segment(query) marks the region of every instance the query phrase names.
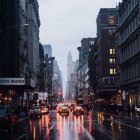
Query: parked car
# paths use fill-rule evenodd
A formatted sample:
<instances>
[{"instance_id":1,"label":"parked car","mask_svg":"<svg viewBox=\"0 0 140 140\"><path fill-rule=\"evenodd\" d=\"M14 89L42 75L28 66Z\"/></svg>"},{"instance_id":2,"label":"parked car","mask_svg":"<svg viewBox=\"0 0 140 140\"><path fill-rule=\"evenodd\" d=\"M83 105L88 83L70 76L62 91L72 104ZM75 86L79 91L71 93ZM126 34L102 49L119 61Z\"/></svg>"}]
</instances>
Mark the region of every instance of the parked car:
<instances>
[{"instance_id":1,"label":"parked car","mask_svg":"<svg viewBox=\"0 0 140 140\"><path fill-rule=\"evenodd\" d=\"M83 110L82 106L76 106L74 110L73 109L73 114L76 115L83 115L84 113L84 108Z\"/></svg>"},{"instance_id":2,"label":"parked car","mask_svg":"<svg viewBox=\"0 0 140 140\"><path fill-rule=\"evenodd\" d=\"M48 114L49 113L49 109L45 106L40 106L41 111L42 115L44 114Z\"/></svg>"},{"instance_id":3,"label":"parked car","mask_svg":"<svg viewBox=\"0 0 140 140\"><path fill-rule=\"evenodd\" d=\"M69 115L69 110L67 106L62 106L59 111L59 114L62 115Z\"/></svg>"},{"instance_id":4,"label":"parked car","mask_svg":"<svg viewBox=\"0 0 140 140\"><path fill-rule=\"evenodd\" d=\"M17 117L12 111L11 107L9 106L0 106L0 132L8 132L15 131L17 127Z\"/></svg>"}]
</instances>

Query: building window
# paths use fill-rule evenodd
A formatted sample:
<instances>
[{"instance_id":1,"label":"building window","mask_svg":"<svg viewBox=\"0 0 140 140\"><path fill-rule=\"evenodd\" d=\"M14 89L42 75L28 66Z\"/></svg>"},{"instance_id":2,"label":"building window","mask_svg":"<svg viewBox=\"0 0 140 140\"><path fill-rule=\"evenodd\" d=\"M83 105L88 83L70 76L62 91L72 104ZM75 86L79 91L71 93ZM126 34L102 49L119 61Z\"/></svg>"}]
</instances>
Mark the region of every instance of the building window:
<instances>
[{"instance_id":1,"label":"building window","mask_svg":"<svg viewBox=\"0 0 140 140\"><path fill-rule=\"evenodd\" d=\"M115 54L115 49L111 49L109 50L110 54Z\"/></svg>"},{"instance_id":2,"label":"building window","mask_svg":"<svg viewBox=\"0 0 140 140\"><path fill-rule=\"evenodd\" d=\"M109 16L109 23L110 25L114 25L115 23L115 16Z\"/></svg>"},{"instance_id":3,"label":"building window","mask_svg":"<svg viewBox=\"0 0 140 140\"><path fill-rule=\"evenodd\" d=\"M109 59L109 63L111 64L115 63L115 59Z\"/></svg>"},{"instance_id":4,"label":"building window","mask_svg":"<svg viewBox=\"0 0 140 140\"><path fill-rule=\"evenodd\" d=\"M110 74L113 75L111 74L116 74L116 69L110 69Z\"/></svg>"}]
</instances>

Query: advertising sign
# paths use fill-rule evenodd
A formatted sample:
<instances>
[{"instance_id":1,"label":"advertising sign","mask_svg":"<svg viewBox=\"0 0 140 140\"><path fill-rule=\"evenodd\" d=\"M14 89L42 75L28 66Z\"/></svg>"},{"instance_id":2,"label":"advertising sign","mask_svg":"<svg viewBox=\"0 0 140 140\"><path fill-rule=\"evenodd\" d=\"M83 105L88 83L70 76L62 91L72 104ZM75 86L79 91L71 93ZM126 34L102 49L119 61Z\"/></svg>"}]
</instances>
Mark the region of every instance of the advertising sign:
<instances>
[{"instance_id":1,"label":"advertising sign","mask_svg":"<svg viewBox=\"0 0 140 140\"><path fill-rule=\"evenodd\" d=\"M0 85L7 85L5 86L10 85L25 85L25 78L0 78Z\"/></svg>"}]
</instances>

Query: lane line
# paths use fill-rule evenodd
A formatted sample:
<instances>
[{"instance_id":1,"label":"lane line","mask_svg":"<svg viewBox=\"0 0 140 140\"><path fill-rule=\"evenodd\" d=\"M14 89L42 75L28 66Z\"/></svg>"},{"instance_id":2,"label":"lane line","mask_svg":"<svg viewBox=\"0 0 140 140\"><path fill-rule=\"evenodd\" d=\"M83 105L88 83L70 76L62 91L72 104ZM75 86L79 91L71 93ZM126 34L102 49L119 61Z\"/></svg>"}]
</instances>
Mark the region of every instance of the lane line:
<instances>
[{"instance_id":1,"label":"lane line","mask_svg":"<svg viewBox=\"0 0 140 140\"><path fill-rule=\"evenodd\" d=\"M140 131L140 128L138 127L137 127L123 123L116 120L111 120L111 121L122 124L123 125L136 129Z\"/></svg>"},{"instance_id":2,"label":"lane line","mask_svg":"<svg viewBox=\"0 0 140 140\"><path fill-rule=\"evenodd\" d=\"M54 128L55 124L54 124L48 129L52 130Z\"/></svg>"},{"instance_id":3,"label":"lane line","mask_svg":"<svg viewBox=\"0 0 140 140\"><path fill-rule=\"evenodd\" d=\"M95 140L95 139L88 131L84 126L84 131L88 137L89 139L90 140ZM80 125L80 127L81 127L81 126Z\"/></svg>"},{"instance_id":4,"label":"lane line","mask_svg":"<svg viewBox=\"0 0 140 140\"><path fill-rule=\"evenodd\" d=\"M48 135L46 134L44 135L43 140L46 140L48 136L50 133L50 131ZM51 130L54 128L55 124L54 124L48 129Z\"/></svg>"},{"instance_id":5,"label":"lane line","mask_svg":"<svg viewBox=\"0 0 140 140\"><path fill-rule=\"evenodd\" d=\"M83 128L85 133L89 139L90 140L95 140L95 139L89 132L85 127L84 128L80 122L79 126L81 127L82 130Z\"/></svg>"},{"instance_id":6,"label":"lane line","mask_svg":"<svg viewBox=\"0 0 140 140\"><path fill-rule=\"evenodd\" d=\"M26 136L26 134L21 135L19 138L18 136L18 140L19 140Z\"/></svg>"},{"instance_id":7,"label":"lane line","mask_svg":"<svg viewBox=\"0 0 140 140\"><path fill-rule=\"evenodd\" d=\"M17 122L19 122L29 118L30 117L23 117L25 118L18 119Z\"/></svg>"}]
</instances>

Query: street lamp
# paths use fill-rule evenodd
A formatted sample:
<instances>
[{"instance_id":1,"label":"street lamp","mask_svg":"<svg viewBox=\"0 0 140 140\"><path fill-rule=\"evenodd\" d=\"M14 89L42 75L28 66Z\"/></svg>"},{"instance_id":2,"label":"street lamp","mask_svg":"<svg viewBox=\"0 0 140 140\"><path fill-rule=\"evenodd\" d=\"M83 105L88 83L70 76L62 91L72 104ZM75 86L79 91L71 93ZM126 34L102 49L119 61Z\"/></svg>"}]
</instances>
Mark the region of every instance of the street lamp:
<instances>
[{"instance_id":1,"label":"street lamp","mask_svg":"<svg viewBox=\"0 0 140 140\"><path fill-rule=\"evenodd\" d=\"M28 24L20 24L22 25L17 25L9 27L0 31L0 33L4 32L8 30L13 29L19 27L26 27L30 25Z\"/></svg>"}]
</instances>

